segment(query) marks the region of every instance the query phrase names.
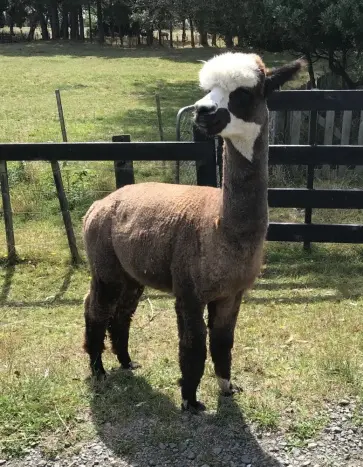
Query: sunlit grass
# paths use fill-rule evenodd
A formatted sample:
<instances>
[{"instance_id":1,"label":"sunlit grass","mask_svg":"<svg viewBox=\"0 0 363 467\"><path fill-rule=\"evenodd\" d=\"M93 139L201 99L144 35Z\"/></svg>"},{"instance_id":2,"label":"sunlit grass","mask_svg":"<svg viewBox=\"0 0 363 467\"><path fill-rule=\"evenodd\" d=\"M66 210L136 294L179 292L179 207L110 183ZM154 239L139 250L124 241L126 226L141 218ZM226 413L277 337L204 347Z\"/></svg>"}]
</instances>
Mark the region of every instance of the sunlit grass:
<instances>
[{"instance_id":1,"label":"sunlit grass","mask_svg":"<svg viewBox=\"0 0 363 467\"><path fill-rule=\"evenodd\" d=\"M0 432L5 453L19 454L29 445L40 443L43 450L52 452L91 434L105 423L120 427L135 422L141 417L157 417L161 429L151 435L160 442L168 438L178 441L184 436L179 413L180 396L177 381L179 376L176 322L172 299L151 289L146 292L147 300L142 300L132 326L131 347L133 358L143 365L134 376L115 373L106 384L96 389L89 382L88 360L82 349L83 335L82 298L87 291L89 278L87 267L73 268L67 264L67 256L56 250L56 255L22 263L12 269L2 268L0 282L0 374L0 417L2 421ZM314 247L310 256L299 247L286 245L268 245L266 267L256 286L243 301L236 333L233 361L234 380L245 389L243 393L235 397L234 403L249 422L268 430L283 427L290 433L292 445L300 445L317 433L324 424L324 419L315 419L326 400L337 400L343 397L362 397L363 368L362 281L362 249L342 246ZM228 418L232 424L237 410L226 405L219 408L218 391L209 356L199 396L207 405L210 414L219 413L212 423L221 423ZM115 357L108 349L105 354L105 364L108 369L118 366ZM133 449L127 439L120 449Z\"/></svg>"}]
</instances>

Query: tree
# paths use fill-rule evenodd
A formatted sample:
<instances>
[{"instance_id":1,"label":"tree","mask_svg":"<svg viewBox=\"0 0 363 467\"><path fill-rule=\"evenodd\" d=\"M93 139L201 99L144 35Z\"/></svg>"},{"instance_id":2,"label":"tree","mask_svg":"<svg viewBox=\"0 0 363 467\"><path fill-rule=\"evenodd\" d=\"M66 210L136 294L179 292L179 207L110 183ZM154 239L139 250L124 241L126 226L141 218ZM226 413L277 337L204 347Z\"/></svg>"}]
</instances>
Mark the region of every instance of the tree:
<instances>
[{"instance_id":1,"label":"tree","mask_svg":"<svg viewBox=\"0 0 363 467\"><path fill-rule=\"evenodd\" d=\"M360 63L360 53L363 43L363 0L256 0L248 7L248 30L250 44L271 51L289 50L298 55L303 55L308 59L310 79L313 84L315 80L313 66L314 62L319 59L325 59L331 71L341 76L345 86L353 88L363 85L363 76ZM256 28L257 23L260 27Z\"/></svg>"}]
</instances>

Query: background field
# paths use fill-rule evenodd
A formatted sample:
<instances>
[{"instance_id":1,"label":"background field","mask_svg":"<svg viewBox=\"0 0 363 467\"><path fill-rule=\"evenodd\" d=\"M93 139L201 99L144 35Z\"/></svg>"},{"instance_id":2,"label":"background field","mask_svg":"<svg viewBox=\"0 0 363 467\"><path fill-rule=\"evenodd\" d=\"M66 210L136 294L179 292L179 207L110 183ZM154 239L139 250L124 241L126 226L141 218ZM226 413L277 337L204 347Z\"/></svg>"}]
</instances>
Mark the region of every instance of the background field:
<instances>
[{"instance_id":1,"label":"background field","mask_svg":"<svg viewBox=\"0 0 363 467\"><path fill-rule=\"evenodd\" d=\"M82 298L89 287L87 265L75 269L69 265L67 246L49 166L45 163L8 164L18 249L22 262L13 268L0 267L0 436L4 455L23 453L30 446L40 443L45 451L51 453L92 435L99 425L108 420L124 425L135 417L157 415L160 424L154 442L183 437L176 428L179 401L176 322L171 298L150 290L146 292L133 326L131 343L134 357L144 365L133 381L124 375L117 376L120 384L99 398L88 379L87 359L82 350L83 328ZM264 429L284 428L293 447L306 442L325 426L324 402L346 397L357 399L356 424L362 423L360 407L363 395L363 326L362 322L363 250L361 246L313 246L313 253L304 253L300 245L270 245L266 246L266 264L256 287L245 299L236 333L233 373L246 391L236 398L236 403L249 420ZM199 60L210 57L214 50L121 50L117 48L86 45L35 44L0 46L1 73L0 78L0 142L61 141L54 90L61 89L69 141L109 141L113 135L129 133L134 141L159 140L154 93L159 91L166 139L175 139L175 120L177 111L202 96L197 84ZM91 202L114 189L113 164L62 164L62 169L80 249L80 219ZM155 163L140 163L136 166L136 180L171 180L172 169ZM217 389L209 360L201 389L201 398L213 411L217 408ZM298 209L272 212L272 218L298 220L303 216ZM341 222L363 222L362 211L336 214ZM287 60L289 56L267 55L265 59L270 67ZM5 256L4 228L0 218L0 256ZM107 351L106 363L109 368L116 365L114 357ZM333 219L331 212L317 212L321 220ZM336 182L354 185L357 179ZM131 449L127 442L121 449ZM119 392L123 384L127 392Z\"/></svg>"}]
</instances>

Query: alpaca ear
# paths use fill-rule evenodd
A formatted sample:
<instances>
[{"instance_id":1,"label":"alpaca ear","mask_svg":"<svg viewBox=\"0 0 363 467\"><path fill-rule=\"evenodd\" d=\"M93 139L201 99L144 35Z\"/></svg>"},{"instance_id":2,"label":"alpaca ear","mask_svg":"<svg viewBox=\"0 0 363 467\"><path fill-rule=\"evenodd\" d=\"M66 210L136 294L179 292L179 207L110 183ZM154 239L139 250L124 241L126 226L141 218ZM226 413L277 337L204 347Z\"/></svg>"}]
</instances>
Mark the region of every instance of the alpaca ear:
<instances>
[{"instance_id":1,"label":"alpaca ear","mask_svg":"<svg viewBox=\"0 0 363 467\"><path fill-rule=\"evenodd\" d=\"M293 79L299 72L302 69L306 66L306 62L303 58L298 60L294 61L280 67L269 70L266 73L265 83L264 90L265 98L274 91L278 89L282 86L287 82Z\"/></svg>"}]
</instances>

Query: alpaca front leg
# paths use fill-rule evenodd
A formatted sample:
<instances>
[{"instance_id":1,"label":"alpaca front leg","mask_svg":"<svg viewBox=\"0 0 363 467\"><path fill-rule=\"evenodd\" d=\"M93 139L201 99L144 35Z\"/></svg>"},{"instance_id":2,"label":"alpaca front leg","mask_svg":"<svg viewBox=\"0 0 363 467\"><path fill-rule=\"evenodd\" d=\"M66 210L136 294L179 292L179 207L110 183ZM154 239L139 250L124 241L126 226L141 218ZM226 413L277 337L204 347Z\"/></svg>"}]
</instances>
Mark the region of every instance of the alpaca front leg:
<instances>
[{"instance_id":1,"label":"alpaca front leg","mask_svg":"<svg viewBox=\"0 0 363 467\"><path fill-rule=\"evenodd\" d=\"M206 357L206 327L203 318L203 306L197 301L192 301L189 297L187 301L183 299L177 298L176 303L176 309L178 322L179 340L179 359L182 376L180 381L182 400L182 410L188 410L194 413L205 410L205 406L197 400L196 393L200 382L203 375Z\"/></svg>"},{"instance_id":2,"label":"alpaca front leg","mask_svg":"<svg viewBox=\"0 0 363 467\"><path fill-rule=\"evenodd\" d=\"M210 334L210 350L216 374L221 391L223 395L231 395L241 390L231 383L232 350L234 342L234 333L240 305L243 293L239 293L236 297L208 303L208 326Z\"/></svg>"}]
</instances>

